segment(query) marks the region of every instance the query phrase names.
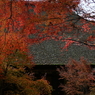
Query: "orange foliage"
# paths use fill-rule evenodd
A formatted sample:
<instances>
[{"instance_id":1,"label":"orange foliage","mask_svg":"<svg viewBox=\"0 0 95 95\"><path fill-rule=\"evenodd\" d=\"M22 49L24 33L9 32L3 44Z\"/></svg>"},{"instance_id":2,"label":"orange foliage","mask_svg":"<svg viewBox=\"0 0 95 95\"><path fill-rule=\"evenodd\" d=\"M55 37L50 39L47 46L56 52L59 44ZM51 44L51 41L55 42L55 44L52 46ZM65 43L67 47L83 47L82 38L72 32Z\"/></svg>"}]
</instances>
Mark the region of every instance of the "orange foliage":
<instances>
[{"instance_id":1,"label":"orange foliage","mask_svg":"<svg viewBox=\"0 0 95 95\"><path fill-rule=\"evenodd\" d=\"M22 36L17 33L12 33L14 32L10 33L1 33L0 42L0 55L1 53L0 57L0 61L3 61L1 60L3 59L11 54L16 50L18 50L22 52L27 52L27 45L25 37ZM1 63L2 62L0 62L0 63Z\"/></svg>"}]
</instances>

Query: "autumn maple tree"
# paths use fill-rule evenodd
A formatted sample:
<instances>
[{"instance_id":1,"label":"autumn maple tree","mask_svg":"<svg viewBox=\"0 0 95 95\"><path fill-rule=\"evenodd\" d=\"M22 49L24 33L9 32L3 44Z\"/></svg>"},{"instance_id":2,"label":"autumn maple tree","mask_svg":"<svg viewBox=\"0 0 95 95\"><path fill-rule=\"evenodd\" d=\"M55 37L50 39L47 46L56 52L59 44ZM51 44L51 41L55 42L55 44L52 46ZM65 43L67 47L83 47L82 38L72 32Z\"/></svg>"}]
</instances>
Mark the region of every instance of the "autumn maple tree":
<instances>
[{"instance_id":1,"label":"autumn maple tree","mask_svg":"<svg viewBox=\"0 0 95 95\"><path fill-rule=\"evenodd\" d=\"M32 61L32 57L33 58L30 54L28 49L29 45L29 37L28 37L30 33L32 34L37 33L37 30L35 30L35 26L34 22L38 21L38 18L36 21L31 20L32 17L32 19L37 18L32 12L30 16L30 14L29 9L32 10L31 8L28 8L28 7L25 1L21 0L17 1L18 0L0 0L0 94L3 95L41 95L51 95L51 92L52 88L47 81L48 80L43 79L35 80L33 78L32 72L28 73L26 71L26 67L31 68L35 65L34 64ZM31 44L37 42L34 38L31 42Z\"/></svg>"},{"instance_id":2,"label":"autumn maple tree","mask_svg":"<svg viewBox=\"0 0 95 95\"><path fill-rule=\"evenodd\" d=\"M68 64L63 67L62 67L58 69L60 77L62 77L59 79L63 79L61 80L65 81L65 83L60 85L63 89L63 91L64 91L69 95L94 95L95 87L95 81L94 83L95 79L95 77L94 73L95 75L95 70L92 69L90 65L90 63L86 62L88 61L83 58L81 58L80 61L77 61L73 60L73 59L68 62Z\"/></svg>"}]
</instances>

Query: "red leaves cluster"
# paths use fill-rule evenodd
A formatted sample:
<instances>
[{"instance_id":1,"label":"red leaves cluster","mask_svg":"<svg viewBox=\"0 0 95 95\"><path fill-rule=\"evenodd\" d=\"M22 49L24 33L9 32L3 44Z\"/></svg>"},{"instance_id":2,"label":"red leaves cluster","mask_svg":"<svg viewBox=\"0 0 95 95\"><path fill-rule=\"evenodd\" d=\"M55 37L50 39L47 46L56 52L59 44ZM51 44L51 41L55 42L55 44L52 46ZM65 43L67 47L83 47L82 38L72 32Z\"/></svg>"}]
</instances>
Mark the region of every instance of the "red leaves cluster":
<instances>
[{"instance_id":1,"label":"red leaves cluster","mask_svg":"<svg viewBox=\"0 0 95 95\"><path fill-rule=\"evenodd\" d=\"M66 51L68 47L76 41L71 40L73 39L71 38L69 38L61 41L66 42L64 47L61 49L66 49Z\"/></svg>"},{"instance_id":2,"label":"red leaves cluster","mask_svg":"<svg viewBox=\"0 0 95 95\"><path fill-rule=\"evenodd\" d=\"M79 0L57 0L59 1L53 0L47 0L39 2L28 2L23 0L17 1L9 1L5 0L3 1L1 0L0 3L0 9L1 7L0 15L1 23L0 21L1 28L0 26L0 31L4 32L6 29L6 32L19 32L25 36L27 39L28 35L30 35L35 34L36 36L37 37L33 38L29 41L29 38L28 40L29 42L34 43L42 42L42 41L50 39L59 40L64 41L62 40L63 38L66 43L66 45L62 48L65 49L73 43L75 42L73 41L66 40L68 39L68 35L70 34L70 36L73 40L77 34L79 36L75 38L79 41L81 37L80 38L80 33L77 32L79 27L81 27L80 31L83 31L83 33L89 33L90 29L89 27L89 23L86 23L86 21L84 21L82 26L77 24L76 23L76 27L73 23L78 22L74 19L76 18L72 18L73 14L73 13L72 9L76 8L79 2ZM37 26L39 26L39 29L37 29ZM77 29L77 31L75 30L72 29ZM90 39L94 39L92 38L90 37ZM63 36L66 35L65 37ZM60 33L61 31L61 35ZM5 12L6 11L8 12ZM82 20L81 21L82 23Z\"/></svg>"},{"instance_id":3,"label":"red leaves cluster","mask_svg":"<svg viewBox=\"0 0 95 95\"><path fill-rule=\"evenodd\" d=\"M88 37L87 41L95 41L95 36L92 35Z\"/></svg>"},{"instance_id":4,"label":"red leaves cluster","mask_svg":"<svg viewBox=\"0 0 95 95\"><path fill-rule=\"evenodd\" d=\"M82 27L83 31L85 32L89 32L90 29L89 24L84 24Z\"/></svg>"}]
</instances>

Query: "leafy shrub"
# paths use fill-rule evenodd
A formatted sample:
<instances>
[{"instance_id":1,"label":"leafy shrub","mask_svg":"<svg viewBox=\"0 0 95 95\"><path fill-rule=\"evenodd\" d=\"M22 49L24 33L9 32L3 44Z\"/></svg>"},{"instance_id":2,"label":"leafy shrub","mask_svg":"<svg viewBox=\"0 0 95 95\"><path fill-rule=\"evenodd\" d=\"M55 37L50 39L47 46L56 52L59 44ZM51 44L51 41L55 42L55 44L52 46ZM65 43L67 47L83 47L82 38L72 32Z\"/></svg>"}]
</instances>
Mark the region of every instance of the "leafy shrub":
<instances>
[{"instance_id":1,"label":"leafy shrub","mask_svg":"<svg viewBox=\"0 0 95 95\"><path fill-rule=\"evenodd\" d=\"M66 80L66 83L60 86L64 89L63 90L68 94L66 95L85 95L89 93L92 93L92 91L95 91L95 90L92 89L95 89L95 84L94 80L95 82L95 77L94 73L95 71L92 69L91 68L90 64L83 58L81 58L80 61L76 61L72 59L69 61L67 65L65 65L65 67L58 68L59 74L61 78L61 79Z\"/></svg>"}]
</instances>

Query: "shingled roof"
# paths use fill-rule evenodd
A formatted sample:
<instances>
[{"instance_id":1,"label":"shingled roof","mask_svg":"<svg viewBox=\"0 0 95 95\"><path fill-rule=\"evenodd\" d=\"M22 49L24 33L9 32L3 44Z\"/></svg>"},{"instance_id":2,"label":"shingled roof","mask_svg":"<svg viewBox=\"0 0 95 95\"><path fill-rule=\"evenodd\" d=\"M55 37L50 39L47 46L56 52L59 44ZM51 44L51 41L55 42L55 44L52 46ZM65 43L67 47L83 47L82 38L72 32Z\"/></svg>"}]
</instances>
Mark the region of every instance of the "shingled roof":
<instances>
[{"instance_id":1,"label":"shingled roof","mask_svg":"<svg viewBox=\"0 0 95 95\"><path fill-rule=\"evenodd\" d=\"M65 50L61 51L63 50L59 47L64 46L64 43L60 42L61 41L47 40L49 41L45 41L39 44L35 44L30 47L31 54L33 54L34 58L34 62L39 65L39 64L42 65L59 65L66 64L70 58L72 58L76 60L78 60L82 57L83 57L89 61L94 64L95 60L95 50L91 50L88 48L82 45L77 45L73 44L69 47L67 51Z\"/></svg>"}]
</instances>

